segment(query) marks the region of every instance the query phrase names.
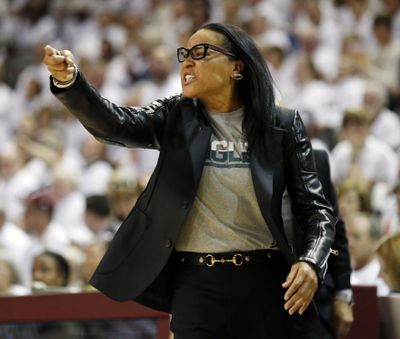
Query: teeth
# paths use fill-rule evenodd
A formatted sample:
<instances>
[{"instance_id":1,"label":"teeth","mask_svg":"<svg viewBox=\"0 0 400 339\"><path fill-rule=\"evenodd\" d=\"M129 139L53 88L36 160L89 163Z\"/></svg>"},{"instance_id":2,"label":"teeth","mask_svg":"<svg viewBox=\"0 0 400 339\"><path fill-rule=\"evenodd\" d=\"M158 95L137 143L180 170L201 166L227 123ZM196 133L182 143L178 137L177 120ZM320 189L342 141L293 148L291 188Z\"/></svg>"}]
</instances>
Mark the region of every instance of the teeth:
<instances>
[{"instance_id":1,"label":"teeth","mask_svg":"<svg viewBox=\"0 0 400 339\"><path fill-rule=\"evenodd\" d=\"M186 82L194 80L196 78L192 75L185 75L185 80Z\"/></svg>"}]
</instances>

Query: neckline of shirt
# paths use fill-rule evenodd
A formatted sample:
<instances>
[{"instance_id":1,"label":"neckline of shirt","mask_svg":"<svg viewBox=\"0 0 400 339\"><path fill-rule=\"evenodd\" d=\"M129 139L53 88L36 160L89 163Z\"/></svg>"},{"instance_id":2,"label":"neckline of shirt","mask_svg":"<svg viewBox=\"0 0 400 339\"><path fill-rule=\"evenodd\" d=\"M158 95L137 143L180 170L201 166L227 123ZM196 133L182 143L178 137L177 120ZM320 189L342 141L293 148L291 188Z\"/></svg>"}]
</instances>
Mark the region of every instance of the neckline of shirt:
<instances>
[{"instance_id":1,"label":"neckline of shirt","mask_svg":"<svg viewBox=\"0 0 400 339\"><path fill-rule=\"evenodd\" d=\"M208 112L208 114L214 118L215 117L231 117L240 116L244 114L244 107L242 106L237 109L233 111L229 112Z\"/></svg>"}]
</instances>

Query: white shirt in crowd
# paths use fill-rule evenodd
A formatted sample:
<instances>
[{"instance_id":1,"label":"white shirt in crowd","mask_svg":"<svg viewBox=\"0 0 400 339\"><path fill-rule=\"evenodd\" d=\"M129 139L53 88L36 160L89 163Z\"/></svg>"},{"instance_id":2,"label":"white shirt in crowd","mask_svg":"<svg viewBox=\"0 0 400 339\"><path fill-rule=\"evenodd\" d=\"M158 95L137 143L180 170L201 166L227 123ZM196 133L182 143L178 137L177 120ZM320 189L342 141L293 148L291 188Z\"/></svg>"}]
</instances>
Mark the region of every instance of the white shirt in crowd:
<instances>
[{"instance_id":1,"label":"white shirt in crowd","mask_svg":"<svg viewBox=\"0 0 400 339\"><path fill-rule=\"evenodd\" d=\"M377 289L377 294L380 296L388 295L390 291L389 287L387 285L383 280L383 279L379 277L380 267L379 261L375 258L369 263L360 269L358 270L353 270L351 276L351 285L376 285Z\"/></svg>"},{"instance_id":2,"label":"white shirt in crowd","mask_svg":"<svg viewBox=\"0 0 400 339\"><path fill-rule=\"evenodd\" d=\"M10 222L5 222L0 228L0 247L5 253L6 257L10 260L20 279L22 284L26 286L29 282L25 264L26 262L27 256L31 247L32 243L28 235L21 228Z\"/></svg>"},{"instance_id":3,"label":"white shirt in crowd","mask_svg":"<svg viewBox=\"0 0 400 339\"><path fill-rule=\"evenodd\" d=\"M357 164L362 173L365 177L373 182L381 182L386 183L389 187L393 187L398 177L398 162L396 153L385 143L374 136L370 135L365 140L364 148L360 152L357 158ZM337 144L332 151L332 177L335 184L337 184L343 181L347 178L352 163L353 153L352 145L349 141L345 140Z\"/></svg>"}]
</instances>

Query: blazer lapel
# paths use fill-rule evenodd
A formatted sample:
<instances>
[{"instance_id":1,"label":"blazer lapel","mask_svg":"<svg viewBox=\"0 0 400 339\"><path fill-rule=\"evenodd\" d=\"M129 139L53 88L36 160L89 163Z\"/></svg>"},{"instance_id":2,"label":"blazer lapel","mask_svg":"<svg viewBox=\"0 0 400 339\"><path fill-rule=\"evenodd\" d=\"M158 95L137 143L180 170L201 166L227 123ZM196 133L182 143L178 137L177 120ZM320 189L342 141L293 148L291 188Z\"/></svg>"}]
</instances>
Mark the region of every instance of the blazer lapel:
<instances>
[{"instance_id":1,"label":"blazer lapel","mask_svg":"<svg viewBox=\"0 0 400 339\"><path fill-rule=\"evenodd\" d=\"M194 105L193 100L184 99L177 113L181 116L179 118L181 126L179 126L177 133L182 140L182 145L185 151L180 152L182 157L181 161L185 161L190 165L193 177L195 190L197 190L197 186L200 180L205 161L209 147L210 139L212 131L211 126L208 124L204 115L198 107Z\"/></svg>"},{"instance_id":2,"label":"blazer lapel","mask_svg":"<svg viewBox=\"0 0 400 339\"><path fill-rule=\"evenodd\" d=\"M189 160L191 163L196 189L197 191L197 184L199 183L204 165L209 149L211 135L212 131L210 126L206 126L200 125L198 121L194 120L185 127L185 135L187 140Z\"/></svg>"}]
</instances>

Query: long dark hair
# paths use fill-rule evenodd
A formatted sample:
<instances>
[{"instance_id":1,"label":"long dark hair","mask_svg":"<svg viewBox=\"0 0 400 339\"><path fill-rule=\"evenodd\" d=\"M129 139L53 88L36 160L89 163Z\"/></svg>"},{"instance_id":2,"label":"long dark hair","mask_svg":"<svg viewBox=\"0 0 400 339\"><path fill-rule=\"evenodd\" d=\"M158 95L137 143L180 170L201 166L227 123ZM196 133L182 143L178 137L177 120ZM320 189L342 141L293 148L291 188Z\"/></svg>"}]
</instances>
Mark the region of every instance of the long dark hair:
<instances>
[{"instance_id":1,"label":"long dark hair","mask_svg":"<svg viewBox=\"0 0 400 339\"><path fill-rule=\"evenodd\" d=\"M244 31L238 27L229 24L213 23L203 25L201 29L207 29L224 35L223 47L234 53L244 64L244 68L242 73L243 79L238 82L238 93L244 105L244 113L243 130L245 138L249 145L249 151L251 151L257 146L263 146L266 135L271 133L273 125L273 113L275 109L275 100L272 76L263 57L250 36Z\"/></svg>"}]
</instances>

